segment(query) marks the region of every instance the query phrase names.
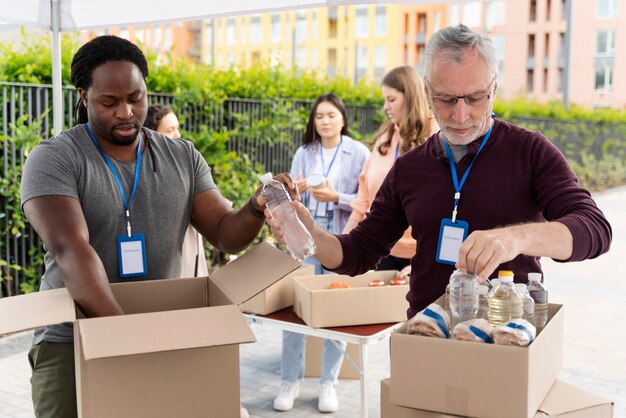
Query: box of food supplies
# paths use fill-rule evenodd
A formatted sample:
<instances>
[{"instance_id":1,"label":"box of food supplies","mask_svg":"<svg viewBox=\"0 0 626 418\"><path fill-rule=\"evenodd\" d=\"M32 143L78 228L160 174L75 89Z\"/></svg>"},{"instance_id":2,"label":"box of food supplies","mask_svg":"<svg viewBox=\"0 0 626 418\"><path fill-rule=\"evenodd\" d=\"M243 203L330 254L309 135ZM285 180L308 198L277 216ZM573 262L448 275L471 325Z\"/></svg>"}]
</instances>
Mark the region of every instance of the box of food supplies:
<instances>
[{"instance_id":1,"label":"box of food supplies","mask_svg":"<svg viewBox=\"0 0 626 418\"><path fill-rule=\"evenodd\" d=\"M533 418L613 418L613 403L561 381L556 379ZM393 405L390 399L391 384L389 379L383 379L380 387L381 399L380 404L381 418L454 418L459 416ZM499 416L508 416L505 411Z\"/></svg>"},{"instance_id":2,"label":"box of food supplies","mask_svg":"<svg viewBox=\"0 0 626 418\"><path fill-rule=\"evenodd\" d=\"M218 418L240 416L239 344L256 341L254 335L238 306L301 266L292 257L266 243L262 243L207 277L115 283L111 285L112 292L126 315L85 319L65 288L0 299L0 318L11 318L0 322L0 335L12 332L65 322L73 322L78 416L94 418L105 417L179 417Z\"/></svg>"},{"instance_id":3,"label":"box of food supplies","mask_svg":"<svg viewBox=\"0 0 626 418\"><path fill-rule=\"evenodd\" d=\"M403 278L399 277L399 271L374 271L352 277L344 275L333 274L310 276L294 276L294 312L308 325L312 327L332 327L399 322L406 320L408 305L406 298L409 288L408 282Z\"/></svg>"},{"instance_id":4,"label":"box of food supplies","mask_svg":"<svg viewBox=\"0 0 626 418\"><path fill-rule=\"evenodd\" d=\"M240 305L242 312L264 315L270 314L291 306L294 304L294 298L293 277L303 275L314 275L314 266L304 264L285 276L280 280L249 300Z\"/></svg>"},{"instance_id":5,"label":"box of food supplies","mask_svg":"<svg viewBox=\"0 0 626 418\"><path fill-rule=\"evenodd\" d=\"M391 374L391 402L395 405L461 416L484 417L530 418L534 415L552 386L563 364L564 309L562 305L550 304L548 308L548 323L529 346L525 347L472 342L408 334L406 323L390 337Z\"/></svg>"}]
</instances>

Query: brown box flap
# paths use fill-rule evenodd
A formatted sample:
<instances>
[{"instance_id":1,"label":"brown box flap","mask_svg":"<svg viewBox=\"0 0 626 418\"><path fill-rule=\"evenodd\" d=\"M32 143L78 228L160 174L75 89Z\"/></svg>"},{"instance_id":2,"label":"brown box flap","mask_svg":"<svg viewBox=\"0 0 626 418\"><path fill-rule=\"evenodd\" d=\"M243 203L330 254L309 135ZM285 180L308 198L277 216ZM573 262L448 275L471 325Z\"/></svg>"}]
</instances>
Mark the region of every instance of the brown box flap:
<instances>
[{"instance_id":1,"label":"brown box flap","mask_svg":"<svg viewBox=\"0 0 626 418\"><path fill-rule=\"evenodd\" d=\"M209 280L214 282L233 302L239 305L255 296L291 272L298 268L301 264L294 259L287 253L280 250L265 241L218 270L210 276ZM213 300L209 291L210 303L213 304Z\"/></svg>"},{"instance_id":2,"label":"brown box flap","mask_svg":"<svg viewBox=\"0 0 626 418\"><path fill-rule=\"evenodd\" d=\"M27 330L49 325L59 324L65 322L73 322L76 318L76 311L74 302L66 288L59 288L46 291L8 297L0 299L0 335L14 332Z\"/></svg>"},{"instance_id":3,"label":"brown box flap","mask_svg":"<svg viewBox=\"0 0 626 418\"><path fill-rule=\"evenodd\" d=\"M545 399L540 406L538 411L550 416L558 416L567 412L575 411L584 409L599 405L610 403L609 401L575 387L559 380L556 380Z\"/></svg>"},{"instance_id":4,"label":"brown box flap","mask_svg":"<svg viewBox=\"0 0 626 418\"><path fill-rule=\"evenodd\" d=\"M148 353L243 343L255 341L254 334L236 306L228 305L216 307L189 309L177 311L147 313L84 319L78 320L75 325L79 330L80 340L85 360Z\"/></svg>"}]
</instances>

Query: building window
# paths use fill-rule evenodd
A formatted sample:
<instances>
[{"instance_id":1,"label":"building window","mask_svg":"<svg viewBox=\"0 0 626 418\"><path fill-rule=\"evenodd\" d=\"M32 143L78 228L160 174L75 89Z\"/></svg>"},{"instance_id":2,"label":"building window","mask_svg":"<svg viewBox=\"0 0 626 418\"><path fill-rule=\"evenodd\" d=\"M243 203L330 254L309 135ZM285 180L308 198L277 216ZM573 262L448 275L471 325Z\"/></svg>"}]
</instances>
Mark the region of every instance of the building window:
<instances>
[{"instance_id":1,"label":"building window","mask_svg":"<svg viewBox=\"0 0 626 418\"><path fill-rule=\"evenodd\" d=\"M337 20L337 7L332 7L328 9L328 34L329 38L337 38L338 29Z\"/></svg>"},{"instance_id":2,"label":"building window","mask_svg":"<svg viewBox=\"0 0 626 418\"><path fill-rule=\"evenodd\" d=\"M530 8L529 21L534 22L536 21L537 15L537 1L535 0L531 0L530 3Z\"/></svg>"},{"instance_id":3,"label":"building window","mask_svg":"<svg viewBox=\"0 0 626 418\"><path fill-rule=\"evenodd\" d=\"M544 40L544 59L549 59L550 41L550 35L549 33L545 33Z\"/></svg>"},{"instance_id":4,"label":"building window","mask_svg":"<svg viewBox=\"0 0 626 418\"><path fill-rule=\"evenodd\" d=\"M360 79L366 75L368 64L368 47L363 45L358 45L357 48L356 60L357 58L356 67L357 72L356 77L356 81L360 80Z\"/></svg>"},{"instance_id":5,"label":"building window","mask_svg":"<svg viewBox=\"0 0 626 418\"><path fill-rule=\"evenodd\" d=\"M296 15L295 32L295 42L302 42L305 40L307 31L306 12L302 11L298 11Z\"/></svg>"},{"instance_id":6,"label":"building window","mask_svg":"<svg viewBox=\"0 0 626 418\"><path fill-rule=\"evenodd\" d=\"M261 44L263 36L262 32L261 21L261 16L252 16L250 20L250 44Z\"/></svg>"},{"instance_id":7,"label":"building window","mask_svg":"<svg viewBox=\"0 0 626 418\"><path fill-rule=\"evenodd\" d=\"M274 42L280 42L281 40L281 26L280 15L274 13L271 17L271 41Z\"/></svg>"},{"instance_id":8,"label":"building window","mask_svg":"<svg viewBox=\"0 0 626 418\"><path fill-rule=\"evenodd\" d=\"M526 89L528 93L532 93L534 90L534 72L532 69L528 69L530 70L527 70L527 76Z\"/></svg>"},{"instance_id":9,"label":"building window","mask_svg":"<svg viewBox=\"0 0 626 418\"><path fill-rule=\"evenodd\" d=\"M164 50L166 51L170 51L172 47L172 39L171 26L167 25L165 29L164 38Z\"/></svg>"},{"instance_id":10,"label":"building window","mask_svg":"<svg viewBox=\"0 0 626 418\"><path fill-rule=\"evenodd\" d=\"M297 48L295 54L295 60L294 67L299 67L297 68L303 69L307 68L307 53L306 49L302 48Z\"/></svg>"},{"instance_id":11,"label":"building window","mask_svg":"<svg viewBox=\"0 0 626 418\"><path fill-rule=\"evenodd\" d=\"M368 37L368 13L367 6L357 6L356 10L355 29L355 37L358 39L363 39Z\"/></svg>"},{"instance_id":12,"label":"building window","mask_svg":"<svg viewBox=\"0 0 626 418\"><path fill-rule=\"evenodd\" d=\"M316 11L312 11L311 27L310 36L312 40L316 40L318 37L317 17L317 15Z\"/></svg>"},{"instance_id":13,"label":"building window","mask_svg":"<svg viewBox=\"0 0 626 418\"><path fill-rule=\"evenodd\" d=\"M387 62L386 55L386 46L376 46L374 49L374 78L377 82L382 79L385 73L385 63Z\"/></svg>"},{"instance_id":14,"label":"building window","mask_svg":"<svg viewBox=\"0 0 626 418\"><path fill-rule=\"evenodd\" d=\"M617 0L597 0L597 18L612 18L616 16Z\"/></svg>"},{"instance_id":15,"label":"building window","mask_svg":"<svg viewBox=\"0 0 626 418\"><path fill-rule=\"evenodd\" d=\"M566 20L567 18L567 12L568 0L561 0L561 20Z\"/></svg>"},{"instance_id":16,"label":"building window","mask_svg":"<svg viewBox=\"0 0 626 418\"><path fill-rule=\"evenodd\" d=\"M144 43L144 29L142 28L138 28L134 30L135 41L142 44Z\"/></svg>"},{"instance_id":17,"label":"building window","mask_svg":"<svg viewBox=\"0 0 626 418\"><path fill-rule=\"evenodd\" d=\"M564 71L561 67L558 71L557 76L557 92L561 93L562 91L563 93L563 85Z\"/></svg>"},{"instance_id":18,"label":"building window","mask_svg":"<svg viewBox=\"0 0 626 418\"><path fill-rule=\"evenodd\" d=\"M615 39L613 30L607 30L605 31L599 31L597 34L597 41L596 54L604 56L610 56L614 55L615 45Z\"/></svg>"},{"instance_id":19,"label":"building window","mask_svg":"<svg viewBox=\"0 0 626 418\"><path fill-rule=\"evenodd\" d=\"M613 68L608 66L602 66L595 69L595 91L608 91L612 90L613 82Z\"/></svg>"},{"instance_id":20,"label":"building window","mask_svg":"<svg viewBox=\"0 0 626 418\"><path fill-rule=\"evenodd\" d=\"M280 55L280 51L273 49L270 53L270 65L273 66L278 66L280 63L281 59Z\"/></svg>"},{"instance_id":21,"label":"building window","mask_svg":"<svg viewBox=\"0 0 626 418\"><path fill-rule=\"evenodd\" d=\"M463 23L467 26L471 28L481 27L482 2L483 1L470 1L465 3L464 2L463 15Z\"/></svg>"},{"instance_id":22,"label":"building window","mask_svg":"<svg viewBox=\"0 0 626 418\"><path fill-rule=\"evenodd\" d=\"M236 27L236 23L235 18L229 18L227 20L226 37L226 41L227 45L235 45L237 40Z\"/></svg>"},{"instance_id":23,"label":"building window","mask_svg":"<svg viewBox=\"0 0 626 418\"><path fill-rule=\"evenodd\" d=\"M547 0L546 3L546 20L548 21L550 20L551 12L551 0Z\"/></svg>"},{"instance_id":24,"label":"building window","mask_svg":"<svg viewBox=\"0 0 626 418\"><path fill-rule=\"evenodd\" d=\"M533 34L529 34L528 39L528 57L530 58L534 58L535 54L535 35Z\"/></svg>"},{"instance_id":25,"label":"building window","mask_svg":"<svg viewBox=\"0 0 626 418\"><path fill-rule=\"evenodd\" d=\"M375 32L377 37L382 37L387 35L387 25L386 6L376 6L375 25Z\"/></svg>"},{"instance_id":26,"label":"building window","mask_svg":"<svg viewBox=\"0 0 626 418\"><path fill-rule=\"evenodd\" d=\"M153 46L156 50L161 48L162 40L162 29L160 25L154 29L154 41Z\"/></svg>"},{"instance_id":27,"label":"building window","mask_svg":"<svg viewBox=\"0 0 626 418\"><path fill-rule=\"evenodd\" d=\"M127 28L120 28L120 32L119 37L125 39L129 39L129 32Z\"/></svg>"},{"instance_id":28,"label":"building window","mask_svg":"<svg viewBox=\"0 0 626 418\"><path fill-rule=\"evenodd\" d=\"M548 90L548 69L544 69L543 72L543 77L542 90L545 94Z\"/></svg>"},{"instance_id":29,"label":"building window","mask_svg":"<svg viewBox=\"0 0 626 418\"><path fill-rule=\"evenodd\" d=\"M505 39L504 35L491 35L490 37L492 40L496 50L498 61L498 65L497 69L498 73L498 77L497 80L498 86L502 87L504 79L503 78L503 67L505 56Z\"/></svg>"},{"instance_id":30,"label":"building window","mask_svg":"<svg viewBox=\"0 0 626 418\"><path fill-rule=\"evenodd\" d=\"M330 48L329 50L328 48L327 67L327 75L330 76L334 76L336 75L337 67L337 50L334 48Z\"/></svg>"},{"instance_id":31,"label":"building window","mask_svg":"<svg viewBox=\"0 0 626 418\"><path fill-rule=\"evenodd\" d=\"M420 34L425 34L427 29L427 23L426 14L424 13L419 13L417 16L417 33Z\"/></svg>"}]
</instances>

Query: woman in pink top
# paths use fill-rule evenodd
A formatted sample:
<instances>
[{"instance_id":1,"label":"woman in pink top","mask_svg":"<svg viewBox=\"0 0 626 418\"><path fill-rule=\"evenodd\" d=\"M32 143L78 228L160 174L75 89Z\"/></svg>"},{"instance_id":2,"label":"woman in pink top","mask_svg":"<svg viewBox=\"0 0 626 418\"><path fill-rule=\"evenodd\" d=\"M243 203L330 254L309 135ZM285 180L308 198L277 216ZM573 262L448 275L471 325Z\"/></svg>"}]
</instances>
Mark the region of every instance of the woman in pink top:
<instances>
[{"instance_id":1,"label":"woman in pink top","mask_svg":"<svg viewBox=\"0 0 626 418\"><path fill-rule=\"evenodd\" d=\"M386 74L382 82L382 93L384 100L384 110L389 118L376 133L376 140L371 155L364 165L359 177L358 194L351 204L353 211L342 233L348 233L365 217L385 177L398 157L411 149L420 145L440 129L429 109L424 90L423 82L412 66L399 66ZM390 255L380 261L377 270L401 270L410 265L410 260L416 251L416 242L411 236L411 229L409 228L391 250Z\"/></svg>"}]
</instances>

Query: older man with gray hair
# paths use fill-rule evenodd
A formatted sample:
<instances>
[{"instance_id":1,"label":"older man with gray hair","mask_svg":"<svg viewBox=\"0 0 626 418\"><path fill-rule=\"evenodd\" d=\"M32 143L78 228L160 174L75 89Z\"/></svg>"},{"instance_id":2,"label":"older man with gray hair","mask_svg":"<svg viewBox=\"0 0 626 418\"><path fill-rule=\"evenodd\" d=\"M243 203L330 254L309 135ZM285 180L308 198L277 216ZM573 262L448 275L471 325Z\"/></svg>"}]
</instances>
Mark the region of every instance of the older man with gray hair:
<instances>
[{"instance_id":1,"label":"older man with gray hair","mask_svg":"<svg viewBox=\"0 0 626 418\"><path fill-rule=\"evenodd\" d=\"M578 261L599 256L609 249L612 237L611 227L586 190L582 189L562 153L539 132L532 132L495 118L492 113L497 87L497 56L492 41L484 35L472 32L464 24L439 30L429 41L426 49L425 90L434 115L441 129L424 144L398 158L381 187L366 218L350 234L332 235L315 226L306 208L298 204L298 214L314 237L319 252L316 256L325 267L342 274L357 275L375 267L410 225L417 244L416 254L412 257L408 317L412 316L443 294L450 275L455 268L476 273L482 282L499 269L515 271L516 281L526 282L527 272L541 272L540 257L549 257L561 261ZM270 224L278 238L283 239L280 227L270 220Z\"/></svg>"}]
</instances>

